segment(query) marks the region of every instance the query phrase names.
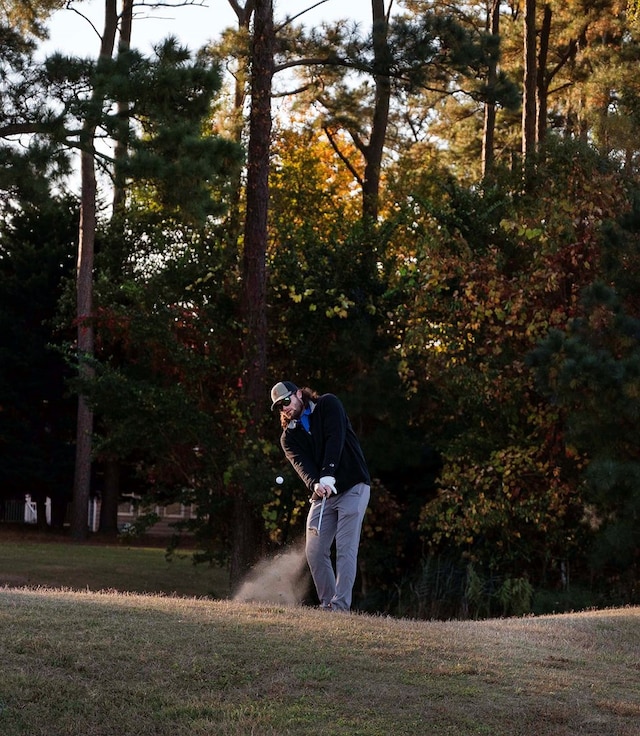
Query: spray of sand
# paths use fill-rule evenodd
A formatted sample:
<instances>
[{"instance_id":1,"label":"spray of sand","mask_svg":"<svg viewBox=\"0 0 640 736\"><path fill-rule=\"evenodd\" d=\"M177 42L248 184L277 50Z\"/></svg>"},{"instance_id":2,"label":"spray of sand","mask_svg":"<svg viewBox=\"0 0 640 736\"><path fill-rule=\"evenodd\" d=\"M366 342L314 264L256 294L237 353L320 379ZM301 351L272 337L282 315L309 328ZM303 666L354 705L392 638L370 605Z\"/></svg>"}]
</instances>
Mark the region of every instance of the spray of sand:
<instances>
[{"instance_id":1,"label":"spray of sand","mask_svg":"<svg viewBox=\"0 0 640 736\"><path fill-rule=\"evenodd\" d=\"M234 597L235 601L246 602L275 603L282 605L293 606L301 603L308 591L309 582L303 541L289 550L279 554L272 558L262 560L255 566L241 585Z\"/></svg>"}]
</instances>

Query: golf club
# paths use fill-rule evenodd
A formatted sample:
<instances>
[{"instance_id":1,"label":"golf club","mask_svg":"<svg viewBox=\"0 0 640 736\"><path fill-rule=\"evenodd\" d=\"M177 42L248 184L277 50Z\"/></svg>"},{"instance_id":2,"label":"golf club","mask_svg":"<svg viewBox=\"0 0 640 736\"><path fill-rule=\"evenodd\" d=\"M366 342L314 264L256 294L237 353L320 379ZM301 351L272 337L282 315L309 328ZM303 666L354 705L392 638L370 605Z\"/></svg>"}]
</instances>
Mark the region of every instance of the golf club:
<instances>
[{"instance_id":1,"label":"golf club","mask_svg":"<svg viewBox=\"0 0 640 736\"><path fill-rule=\"evenodd\" d=\"M321 504L320 512L317 527L309 527L309 531L318 536L321 528L322 521L325 504L326 500L326 496L323 496Z\"/></svg>"}]
</instances>

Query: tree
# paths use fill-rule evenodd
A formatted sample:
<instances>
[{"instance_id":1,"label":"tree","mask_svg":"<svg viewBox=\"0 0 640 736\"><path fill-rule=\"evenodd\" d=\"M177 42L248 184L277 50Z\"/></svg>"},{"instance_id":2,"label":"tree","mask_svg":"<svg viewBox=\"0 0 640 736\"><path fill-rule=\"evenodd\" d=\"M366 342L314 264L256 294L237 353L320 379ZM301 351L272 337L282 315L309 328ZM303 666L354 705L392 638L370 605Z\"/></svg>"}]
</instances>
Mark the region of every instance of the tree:
<instances>
[{"instance_id":1,"label":"tree","mask_svg":"<svg viewBox=\"0 0 640 736\"><path fill-rule=\"evenodd\" d=\"M383 0L372 0L372 27L373 77L375 89L373 110L371 121L371 131L368 143L364 144L358 136L354 140L363 155L365 162L362 184L363 208L363 221L367 227L377 224L378 215L383 152L386 140L391 94L390 68L392 57L388 36L389 21Z\"/></svg>"},{"instance_id":2,"label":"tree","mask_svg":"<svg viewBox=\"0 0 640 736\"><path fill-rule=\"evenodd\" d=\"M524 0L524 12L523 16L524 30L524 69L523 92L522 127L522 152L526 169L530 166L537 149L538 131L537 99L536 92L538 88L537 79L538 72L537 61L536 10L536 0Z\"/></svg>"},{"instance_id":3,"label":"tree","mask_svg":"<svg viewBox=\"0 0 640 736\"><path fill-rule=\"evenodd\" d=\"M600 149L605 155L610 151L630 159L628 116L625 120L619 113L623 108L629 113L625 100L629 102L637 94L635 77L631 70L637 66L638 44L632 34L620 0L612 0L606 3L578 2L547 2L537 6L535 20L531 14L530 24L523 20L520 5L513 5L511 14L505 12L501 19L501 68L514 79L522 79L523 91L528 79L527 94L530 100L523 99L523 115L518 121L507 115L498 115L497 146L512 155L514 148L512 140L516 124L521 143L526 130L529 140L534 142L533 152L550 133L583 141L609 141L609 148ZM530 36L527 53L529 66L525 74L523 51L528 28ZM535 77L535 89L531 80Z\"/></svg>"},{"instance_id":4,"label":"tree","mask_svg":"<svg viewBox=\"0 0 640 736\"><path fill-rule=\"evenodd\" d=\"M79 143L83 151L81 155L82 197L79 235L77 293L78 305L78 350L83 370L88 370L84 358L92 355L93 334L91 323L91 276L93 265L93 242L95 235L95 176L92 151L96 122L91 116L84 118L84 124ZM49 70L39 73L23 65L23 78L7 90L11 107L4 110L8 121L0 130L0 134L5 138L14 135L31 135L32 139L27 156L31 157L39 151L38 142L41 137L48 138L49 150L68 135L64 127L67 120L68 108L56 111L50 106L29 105L29 99L24 93L36 90L40 99L46 86L46 76ZM81 395L78 407L77 465L74 501L74 535L81 539L86 533L90 472L91 413ZM111 13L106 22L102 56L107 56L115 31L115 2L106 4ZM6 149L8 155L19 161L9 144ZM26 61L32 65L32 58L29 54Z\"/></svg>"},{"instance_id":5,"label":"tree","mask_svg":"<svg viewBox=\"0 0 640 736\"><path fill-rule=\"evenodd\" d=\"M101 120L96 115L96 110L101 111L104 102L98 89L94 86L89 105L89 113L84 119L79 139L81 184L80 217L76 287L77 301L77 338L78 364L81 381L90 381L93 376L92 362L94 355L93 295L93 279L94 255L97 220L96 202L97 190L94 153L96 130ZM77 540L85 539L88 533L87 512L91 491L92 438L93 430L93 412L84 393L80 392L78 400L76 447L76 459L71 528L72 537ZM98 66L113 55L117 25L117 15L116 0L105 0L105 19L98 60Z\"/></svg>"},{"instance_id":6,"label":"tree","mask_svg":"<svg viewBox=\"0 0 640 736\"><path fill-rule=\"evenodd\" d=\"M316 51L315 63L310 51L315 47L322 50L322 38L317 34L307 42L308 54L306 61L310 69L308 82L309 94L316 88L315 104L324 110L318 119L330 138L337 142L336 131L345 131L352 141L361 161L342 153L343 160L362 189L364 218L375 222L378 214L385 148L400 151L409 136L413 141L426 134L425 126L434 120L434 109L444 106L445 101L455 96L484 101L488 95L485 69L489 61L496 58L497 38L486 34L482 26L470 23L464 13L455 11L450 4L433 4L426 13L422 5L409 2L407 6L413 14L390 16L390 7L380 3L373 3L373 22L370 36L363 38L339 25L331 29L332 52L327 52L323 63L321 54ZM504 85L496 83L489 94L493 100L503 97ZM369 76L374 78L374 86L368 83ZM392 137L387 133L390 126L393 131Z\"/></svg>"},{"instance_id":7,"label":"tree","mask_svg":"<svg viewBox=\"0 0 640 736\"><path fill-rule=\"evenodd\" d=\"M51 13L63 7L65 0L0 0L0 17L4 23L17 32L22 34L31 35L41 38L46 37L46 30L43 25Z\"/></svg>"},{"instance_id":8,"label":"tree","mask_svg":"<svg viewBox=\"0 0 640 736\"><path fill-rule=\"evenodd\" d=\"M199 538L198 550L207 551L207 559L227 560L231 532L230 501L224 478L237 453L240 434L233 425L236 416L229 408L229 387L237 378L239 332L235 307L238 298L234 256L225 246L223 235L215 228L172 223L149 212L130 213L125 226L105 233L97 260L97 324L96 377L86 389L97 414L95 454L102 465L113 457L122 467L123 489L139 498L142 507L175 503L196 504L200 521L188 527Z\"/></svg>"},{"instance_id":9,"label":"tree","mask_svg":"<svg viewBox=\"0 0 640 736\"><path fill-rule=\"evenodd\" d=\"M494 146L496 115L496 104L494 100L485 101L484 112L484 122L482 144L482 176L486 177L493 167L494 157ZM496 37L500 34L500 0L491 0L487 14L487 32ZM490 59L489 63L487 85L490 90L496 87L497 79L497 60Z\"/></svg>"},{"instance_id":10,"label":"tree","mask_svg":"<svg viewBox=\"0 0 640 736\"><path fill-rule=\"evenodd\" d=\"M476 572L509 577L526 575L530 582L543 587L555 578L561 559L582 566L585 536L579 523L582 513L580 458L565 441L562 411L537 393L533 373L526 368L526 356L551 328L567 324L575 312L582 290L599 271L600 217L614 217L620 201L622 181L593 155L570 146L554 147L532 180L530 193L515 197L517 174L509 187L462 188L435 173L431 193L423 183L422 199L415 189L405 239L412 249L398 249L397 289L407 289L393 320L402 345L403 369L412 414L444 457L438 496L424 505L421 527L434 555L457 554L461 565L473 560Z\"/></svg>"},{"instance_id":11,"label":"tree","mask_svg":"<svg viewBox=\"0 0 640 736\"><path fill-rule=\"evenodd\" d=\"M0 229L0 328L4 339L0 353L0 452L2 459L0 475L1 497L17 499L29 492L38 506L38 523L45 524L45 500L51 498L52 526L61 529L65 518L73 474L73 441L75 426L72 402L68 396L66 383L72 376L64 358L63 343L68 337L68 330L58 328L58 303L66 291L66 285L73 276L73 245L77 228L77 206L73 200L55 199L45 202L39 198L36 204L23 200L21 210L1 220Z\"/></svg>"},{"instance_id":12,"label":"tree","mask_svg":"<svg viewBox=\"0 0 640 736\"><path fill-rule=\"evenodd\" d=\"M217 125L217 129L228 133L233 140L240 145L244 140L246 124L245 104L249 95L250 66L249 61L250 55L249 50L251 21L255 7L255 0L246 0L244 7L234 0L229 0L239 22L237 32L224 34L220 46L214 49L214 58L226 58L228 64L233 64L233 97L232 110L220 111L220 121ZM231 247L237 248L243 229L242 171L239 169L231 187L232 195L227 220L228 241Z\"/></svg>"},{"instance_id":13,"label":"tree","mask_svg":"<svg viewBox=\"0 0 640 736\"><path fill-rule=\"evenodd\" d=\"M256 0L251 49L251 101L247 163L246 208L242 262L242 279L241 312L243 320L242 377L242 395L245 402L247 422L244 452L252 457L263 415L264 398L267 393L266 251L267 247L267 216L268 212L272 82L274 70L274 37L273 6L271 0ZM238 484L235 488L233 515L234 538L232 544L230 573L232 585L237 584L255 560L259 542L256 536L256 512L245 489Z\"/></svg>"},{"instance_id":14,"label":"tree","mask_svg":"<svg viewBox=\"0 0 640 736\"><path fill-rule=\"evenodd\" d=\"M609 576L621 577L628 592L637 573L640 539L635 521L640 505L637 481L640 469L637 448L632 439L637 431L637 393L640 359L637 338L639 324L637 314L629 313L628 308L614 289L600 282L586 289L574 319L562 330L552 330L531 356L531 364L535 366L543 388L549 399L562 408L566 418L567 441L584 459L584 480L585 508L593 539L590 551L593 567Z\"/></svg>"},{"instance_id":15,"label":"tree","mask_svg":"<svg viewBox=\"0 0 640 736\"><path fill-rule=\"evenodd\" d=\"M120 109L126 112L125 123L130 116L134 116L143 135L137 134L126 125L113 133L116 138L115 179L120 192L109 227L108 241L114 253L108 267L115 283L120 283L120 274L125 272L127 261L136 250L125 234L142 215L143 210L160 211L171 229L179 227L178 223L199 229L210 218L227 212L229 181L240 169L240 151L238 146L217 136L203 136L203 122L209 115L211 100L220 87L220 72L201 55L194 61L187 49L179 45L175 39L169 38L156 47L154 59L141 59L121 44L112 77L126 80L113 93L121 98ZM105 485L103 491L101 513L101 531L112 531L116 529L119 486L118 457L112 452L106 452L100 458L105 464ZM154 238L161 238L161 232L153 224ZM127 242L131 251L122 248Z\"/></svg>"},{"instance_id":16,"label":"tree","mask_svg":"<svg viewBox=\"0 0 640 736\"><path fill-rule=\"evenodd\" d=\"M87 532L87 508L91 485L91 462L92 410L83 392L92 378L94 342L93 283L95 241L98 224L96 205L97 189L96 166L115 177L114 211L121 223L127 189L134 179L157 199L168 215L180 208L185 216L202 219L222 208L211 199L221 163L229 170L237 168L238 147L220 144L219 138L203 142L200 126L213 93L220 87L218 70L201 62L191 64L189 53L172 42L163 46L152 64L128 49L132 6L130 0L123 0L121 38L118 55L113 58L118 19L116 0L105 3L105 22L99 57L95 63L55 55L36 68L32 59L33 45L7 30L6 66L13 66L13 73L5 76L2 136L8 141L3 150L5 161L12 163L13 180L6 179L16 193L45 179L28 176L36 166L60 167L65 174L69 150L80 149L82 190L77 273L77 344L80 379L79 384L76 490L74 504L73 535L81 539ZM96 140L106 138L116 142L114 173L112 156ZM26 152L11 144L10 138L20 134L26 143ZM134 134L131 121L137 120L143 132L143 140ZM19 180L15 175L19 165L26 175ZM171 178L171 187L162 181Z\"/></svg>"},{"instance_id":17,"label":"tree","mask_svg":"<svg viewBox=\"0 0 640 736\"><path fill-rule=\"evenodd\" d=\"M118 289L137 291L140 277L129 273L131 259L144 263L148 259L165 263L167 269L178 268L171 254L186 246L179 232L182 227L193 230L194 259L197 240L209 217L224 213L229 179L239 167L241 157L237 145L217 137L202 137L202 121L208 116L211 98L220 86L219 72L200 58L194 63L189 52L169 38L155 49L155 59L143 59L134 53L126 54L121 50L110 78L126 80L126 85L117 86L111 97L125 98L143 133L140 137L126 130L127 154L118 164L127 197L102 234L103 254L98 263L97 273L102 274L101 284L111 286L97 297L102 314L110 314L113 308L120 312ZM117 464L121 460L126 467L133 449L147 447L145 438L129 436L129 443L103 438L96 456L104 465L103 509L112 529L116 524L118 484ZM106 398L102 389L99 410L110 421L101 420L101 434L107 428L117 436L121 433L119 415L114 416L110 404L114 397ZM191 295L171 290L154 292L154 300L159 304L190 303ZM127 374L126 362L140 359L116 349L121 362L119 369ZM133 231L142 242L152 241L151 256L131 238ZM101 355L107 360L110 341L105 334L101 339ZM149 385L154 387L156 368L150 365ZM170 322L163 327L170 342L172 330ZM98 325L106 330L104 319L98 319ZM185 402L199 403L190 396ZM130 306L135 313L138 307L135 302ZM173 365L172 359L167 357L167 365ZM165 489L162 498L169 498ZM194 419L194 427L201 424Z\"/></svg>"},{"instance_id":18,"label":"tree","mask_svg":"<svg viewBox=\"0 0 640 736\"><path fill-rule=\"evenodd\" d=\"M121 215L124 208L126 193L124 176L121 168L126 161L129 141L128 126L123 126L122 134L115 140L114 151L113 195L112 210L114 216ZM130 51L134 0L123 0L120 21L120 32L118 42L118 54L123 54ZM118 116L124 120L128 119L128 102L125 98L118 101Z\"/></svg>"}]
</instances>

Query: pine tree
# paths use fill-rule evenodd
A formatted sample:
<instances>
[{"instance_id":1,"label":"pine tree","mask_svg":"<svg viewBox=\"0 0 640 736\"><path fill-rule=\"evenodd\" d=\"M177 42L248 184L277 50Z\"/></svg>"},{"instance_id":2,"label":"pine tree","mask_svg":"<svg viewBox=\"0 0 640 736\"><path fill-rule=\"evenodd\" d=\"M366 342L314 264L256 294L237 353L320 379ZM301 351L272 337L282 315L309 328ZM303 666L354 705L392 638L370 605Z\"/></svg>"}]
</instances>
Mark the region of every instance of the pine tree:
<instances>
[{"instance_id":1,"label":"pine tree","mask_svg":"<svg viewBox=\"0 0 640 736\"><path fill-rule=\"evenodd\" d=\"M568 443L584 455L587 461L585 476L585 499L589 520L596 539L592 558L598 567L630 572L637 566L640 537L637 520L640 509L640 452L637 441L640 424L640 319L628 313L616 291L600 282L585 290L580 312L565 331L553 330L532 355L544 388L554 403L563 408L566 418Z\"/></svg>"}]
</instances>

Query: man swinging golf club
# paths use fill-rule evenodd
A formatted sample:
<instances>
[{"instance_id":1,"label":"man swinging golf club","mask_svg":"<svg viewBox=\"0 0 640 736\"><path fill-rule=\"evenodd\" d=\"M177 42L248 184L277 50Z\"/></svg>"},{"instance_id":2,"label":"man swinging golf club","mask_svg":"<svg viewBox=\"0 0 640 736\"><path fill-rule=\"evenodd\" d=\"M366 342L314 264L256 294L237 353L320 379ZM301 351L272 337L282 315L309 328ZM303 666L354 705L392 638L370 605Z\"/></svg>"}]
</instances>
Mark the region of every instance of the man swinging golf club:
<instances>
[{"instance_id":1,"label":"man swinging golf club","mask_svg":"<svg viewBox=\"0 0 640 736\"><path fill-rule=\"evenodd\" d=\"M271 410L279 412L282 431L280 442L285 455L311 494L311 505L307 519L306 556L322 609L334 611L348 611L351 607L353 587L357 569L357 558L362 524L370 496L370 477L362 449L340 400L331 393L320 395L308 388L300 389L291 381L280 381L271 388ZM334 539L336 544L336 568L334 573L331 557L331 549Z\"/></svg>"}]
</instances>

